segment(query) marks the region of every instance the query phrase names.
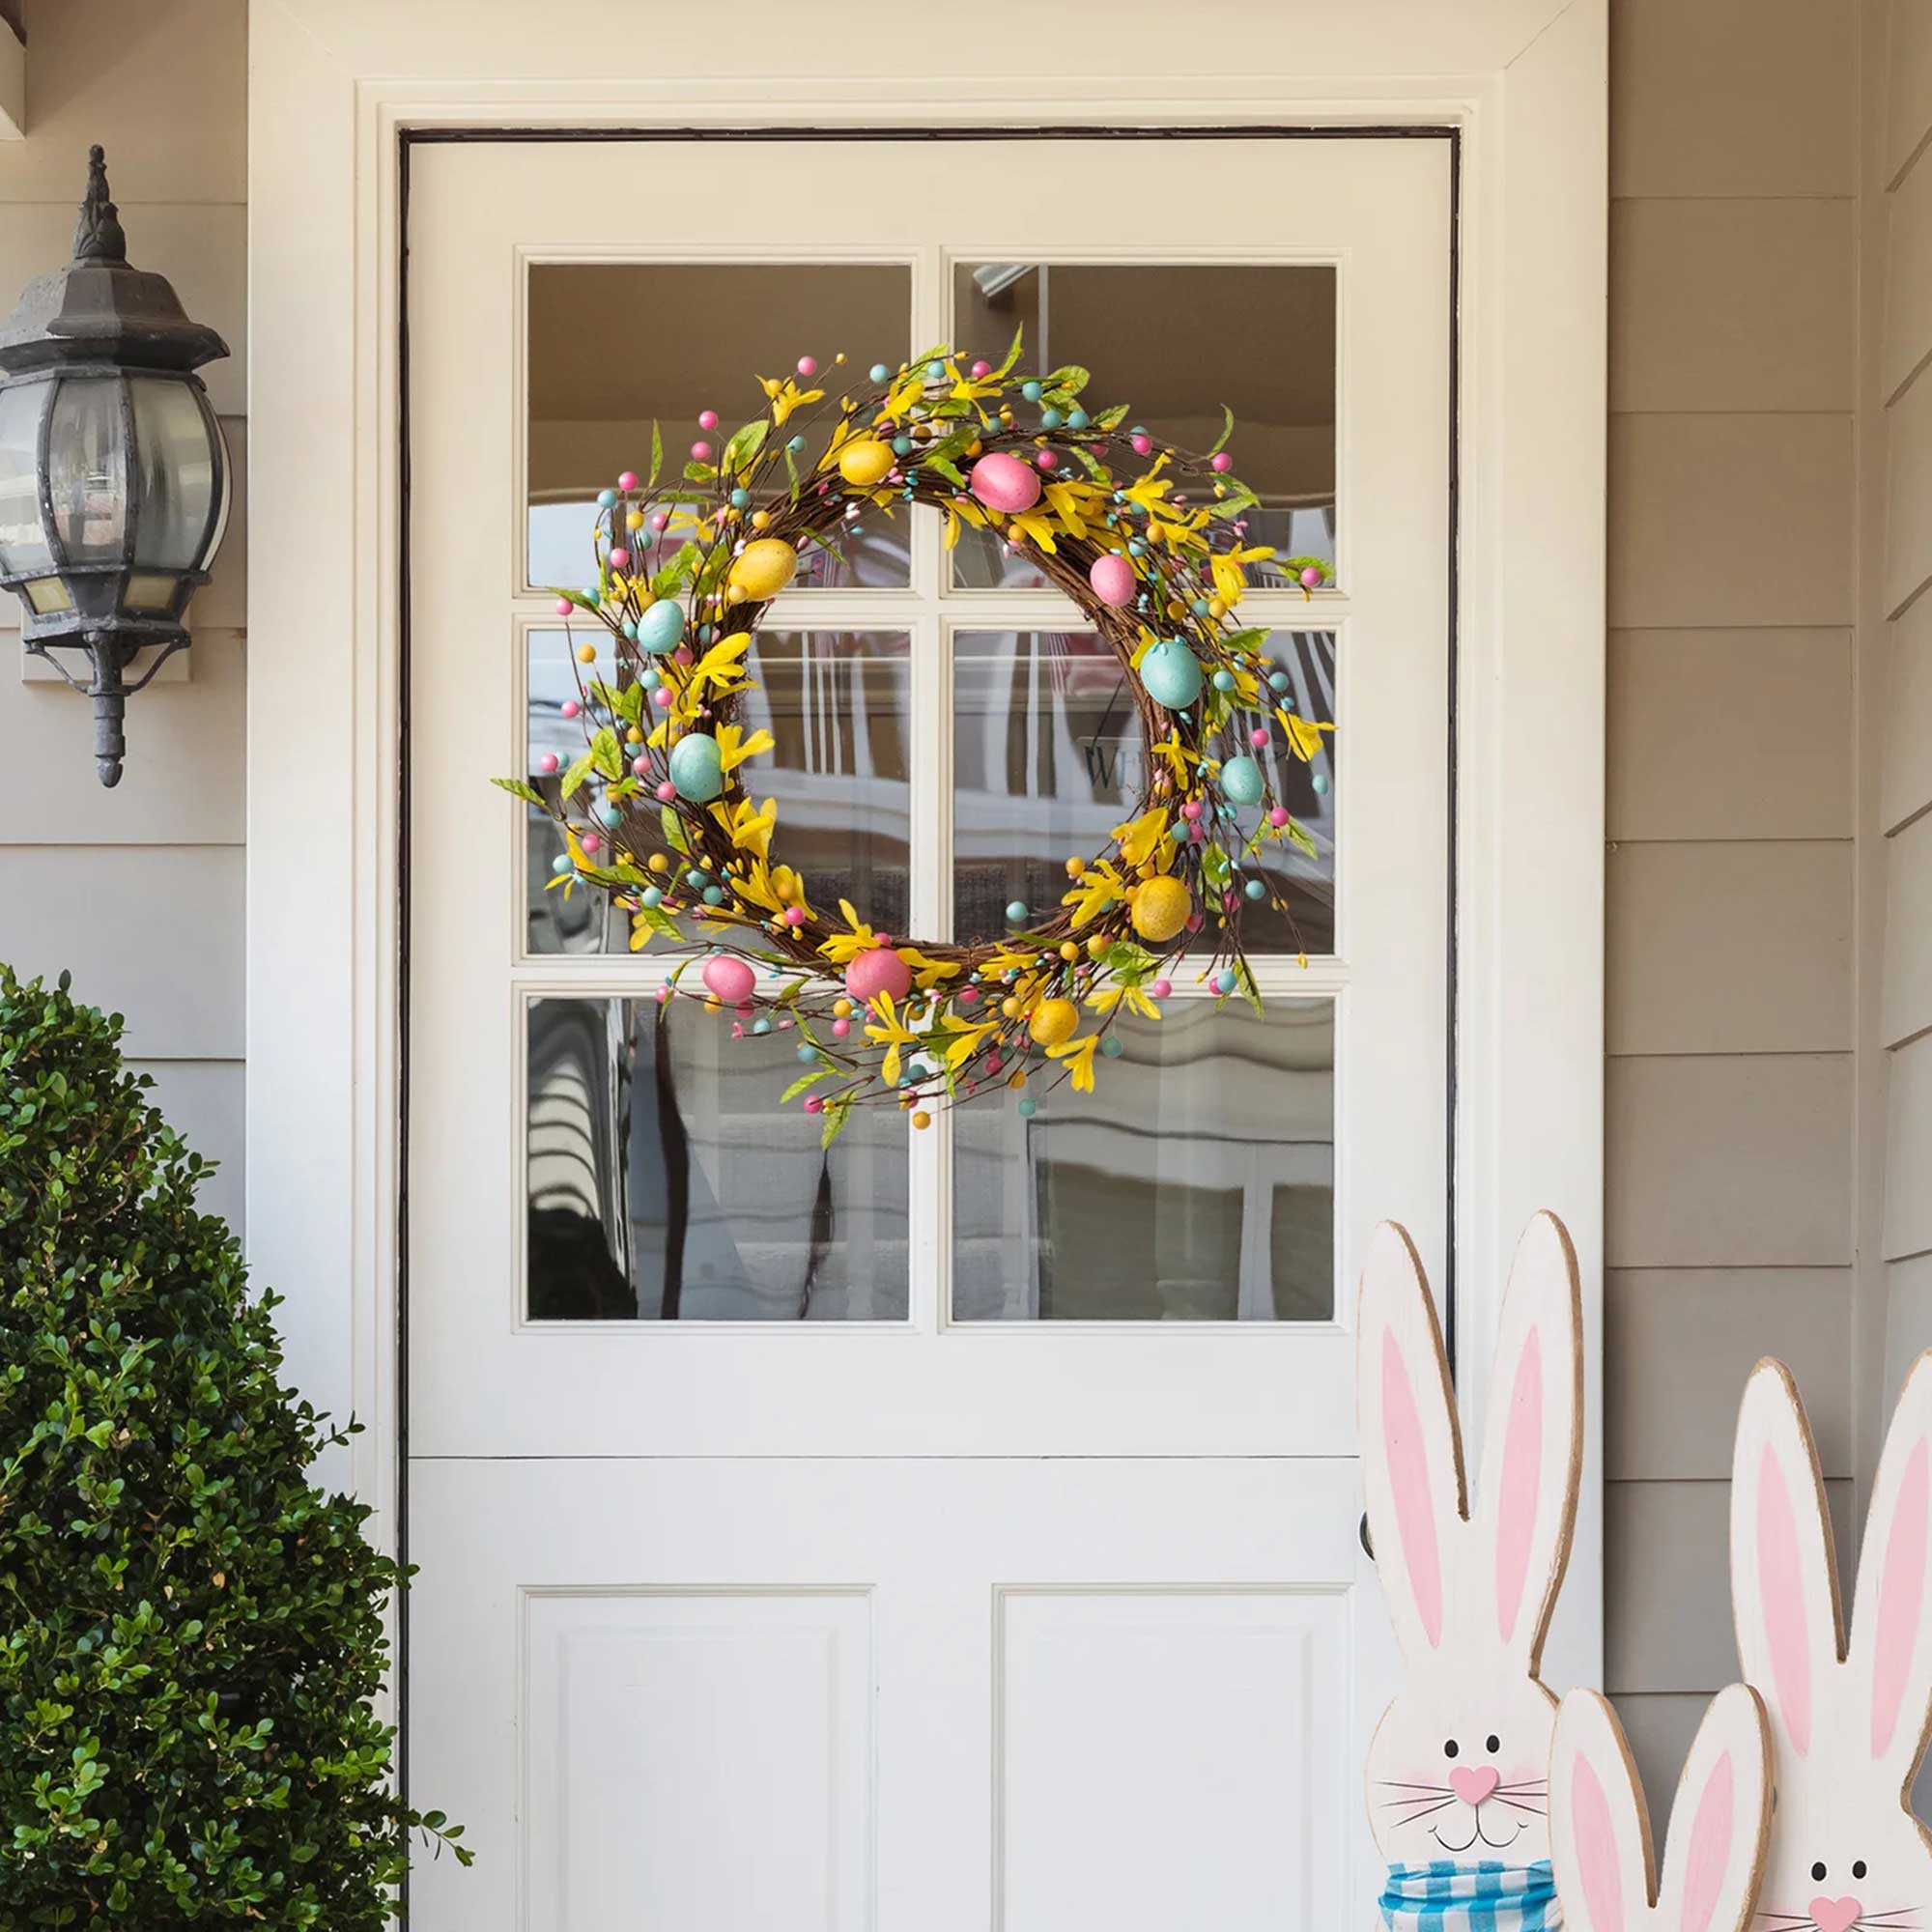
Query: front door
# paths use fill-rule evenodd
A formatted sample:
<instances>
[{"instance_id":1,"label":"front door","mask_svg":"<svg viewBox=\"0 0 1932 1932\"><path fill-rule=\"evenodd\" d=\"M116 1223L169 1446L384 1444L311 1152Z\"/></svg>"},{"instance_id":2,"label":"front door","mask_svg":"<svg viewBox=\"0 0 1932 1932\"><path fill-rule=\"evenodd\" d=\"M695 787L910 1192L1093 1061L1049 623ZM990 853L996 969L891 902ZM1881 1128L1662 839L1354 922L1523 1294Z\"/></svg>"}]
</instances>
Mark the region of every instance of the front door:
<instances>
[{"instance_id":1,"label":"front door","mask_svg":"<svg viewBox=\"0 0 1932 1932\"><path fill-rule=\"evenodd\" d=\"M1391 1644L1356 1534L1352 1282L1372 1226L1401 1217L1439 1280L1446 1215L1451 150L1437 138L1434 136L467 139L414 145L408 187L409 644L407 1446L411 1795L466 1822L477 1868L432 1862L414 1880L414 1922L443 1932L985 1932L1365 1924L1375 1877L1359 1784L1366 1737L1391 1688ZM558 620L554 588L589 581L594 497L662 440L675 461L764 408L757 383L815 357L821 385L944 342L998 361L1018 329L1027 367L1078 363L1155 436L1205 449L1231 410L1253 542L1333 564L1313 598L1265 563L1246 603L1300 713L1335 722L1331 750L1284 777L1317 848L1288 862L1293 918L1260 936L1261 1017L1177 973L1163 1021L1131 1020L1092 1095L1055 1089L1027 1116L1003 1093L914 1125L876 1109L824 1148L817 1121L771 1102L791 1046L654 994L674 966L554 877L552 823L488 783L569 761L577 647L598 634ZM1023 559L924 514L874 521L777 601L753 663L788 864L895 935L977 937L1069 853L1099 851L1140 788L1145 752L1116 667Z\"/></svg>"}]
</instances>

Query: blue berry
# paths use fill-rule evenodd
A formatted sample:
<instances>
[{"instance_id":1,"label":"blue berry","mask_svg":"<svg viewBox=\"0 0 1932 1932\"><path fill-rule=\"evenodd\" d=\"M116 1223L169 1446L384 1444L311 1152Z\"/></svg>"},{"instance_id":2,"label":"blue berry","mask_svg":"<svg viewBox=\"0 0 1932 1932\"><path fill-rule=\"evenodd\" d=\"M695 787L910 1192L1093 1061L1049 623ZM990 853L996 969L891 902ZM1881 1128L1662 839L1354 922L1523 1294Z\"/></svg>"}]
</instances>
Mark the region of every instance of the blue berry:
<instances>
[{"instance_id":1,"label":"blue berry","mask_svg":"<svg viewBox=\"0 0 1932 1932\"><path fill-rule=\"evenodd\" d=\"M888 381L891 373L887 365L883 363L874 363L868 371L869 380L876 384L882 384Z\"/></svg>"},{"instance_id":2,"label":"blue berry","mask_svg":"<svg viewBox=\"0 0 1932 1932\"><path fill-rule=\"evenodd\" d=\"M1037 381L1029 380L1021 384L1021 396L1029 403L1037 403L1043 393L1042 384Z\"/></svg>"},{"instance_id":3,"label":"blue berry","mask_svg":"<svg viewBox=\"0 0 1932 1932\"><path fill-rule=\"evenodd\" d=\"M1062 412L1056 408L1050 407L1042 411L1040 419L1042 428L1048 431L1057 430L1063 426L1065 418Z\"/></svg>"}]
</instances>

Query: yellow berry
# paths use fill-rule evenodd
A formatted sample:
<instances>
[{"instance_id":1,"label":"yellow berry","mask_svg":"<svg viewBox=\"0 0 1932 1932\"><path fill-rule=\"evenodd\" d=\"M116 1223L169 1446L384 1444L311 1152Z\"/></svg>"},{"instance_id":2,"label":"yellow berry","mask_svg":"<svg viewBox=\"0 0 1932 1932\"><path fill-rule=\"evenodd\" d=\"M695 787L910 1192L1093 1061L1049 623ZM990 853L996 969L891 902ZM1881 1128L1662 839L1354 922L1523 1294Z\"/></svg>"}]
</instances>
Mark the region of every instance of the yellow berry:
<instances>
[{"instance_id":1,"label":"yellow berry","mask_svg":"<svg viewBox=\"0 0 1932 1932\"><path fill-rule=\"evenodd\" d=\"M662 873L668 870L668 863L664 853L652 853L647 862L649 869L655 872Z\"/></svg>"},{"instance_id":2,"label":"yellow berry","mask_svg":"<svg viewBox=\"0 0 1932 1932\"><path fill-rule=\"evenodd\" d=\"M1018 1000L1009 996L1001 1004L1001 1012L1004 1017L1009 1019L1017 1017L1020 1010Z\"/></svg>"},{"instance_id":3,"label":"yellow berry","mask_svg":"<svg viewBox=\"0 0 1932 1932\"><path fill-rule=\"evenodd\" d=\"M761 530L768 527L771 520L768 512L761 509L753 512L751 519L751 523L754 528Z\"/></svg>"},{"instance_id":4,"label":"yellow berry","mask_svg":"<svg viewBox=\"0 0 1932 1932\"><path fill-rule=\"evenodd\" d=\"M1227 610L1227 604L1220 598L1209 599L1208 611L1210 616L1217 619L1225 616Z\"/></svg>"},{"instance_id":5,"label":"yellow berry","mask_svg":"<svg viewBox=\"0 0 1932 1932\"><path fill-rule=\"evenodd\" d=\"M835 1001L834 1009L835 1016L840 1018L847 1018L852 1014L854 1008L852 1001L844 997Z\"/></svg>"},{"instance_id":6,"label":"yellow berry","mask_svg":"<svg viewBox=\"0 0 1932 1932\"><path fill-rule=\"evenodd\" d=\"M747 593L743 585L735 582L728 585L726 592L726 598L728 603L734 606L746 601Z\"/></svg>"},{"instance_id":7,"label":"yellow berry","mask_svg":"<svg viewBox=\"0 0 1932 1932\"><path fill-rule=\"evenodd\" d=\"M922 1110L915 1112L912 1116L912 1123L915 1129L923 1130L930 1126L932 1118L928 1112Z\"/></svg>"},{"instance_id":8,"label":"yellow berry","mask_svg":"<svg viewBox=\"0 0 1932 1932\"><path fill-rule=\"evenodd\" d=\"M1077 879L1082 876L1086 868L1086 862L1081 858L1076 856L1067 858L1065 865L1065 870L1068 877Z\"/></svg>"},{"instance_id":9,"label":"yellow berry","mask_svg":"<svg viewBox=\"0 0 1932 1932\"><path fill-rule=\"evenodd\" d=\"M628 531L635 532L643 526L645 520L643 513L635 509L627 513L625 525Z\"/></svg>"},{"instance_id":10,"label":"yellow berry","mask_svg":"<svg viewBox=\"0 0 1932 1932\"><path fill-rule=\"evenodd\" d=\"M1062 958L1070 962L1077 960L1080 954L1080 948L1074 941L1069 940L1062 943L1059 951Z\"/></svg>"},{"instance_id":11,"label":"yellow berry","mask_svg":"<svg viewBox=\"0 0 1932 1932\"><path fill-rule=\"evenodd\" d=\"M1070 1000L1055 998L1042 1001L1029 1019L1029 1034L1037 1043L1047 1046L1059 1045L1070 1038L1078 1027L1079 1010Z\"/></svg>"},{"instance_id":12,"label":"yellow berry","mask_svg":"<svg viewBox=\"0 0 1932 1932\"><path fill-rule=\"evenodd\" d=\"M1087 946L1090 956L1098 959L1104 954L1110 942L1104 934L1097 933L1090 937Z\"/></svg>"},{"instance_id":13,"label":"yellow berry","mask_svg":"<svg viewBox=\"0 0 1932 1932\"><path fill-rule=\"evenodd\" d=\"M595 663L597 653L594 645L586 643L578 647L576 653L578 661L586 665Z\"/></svg>"}]
</instances>

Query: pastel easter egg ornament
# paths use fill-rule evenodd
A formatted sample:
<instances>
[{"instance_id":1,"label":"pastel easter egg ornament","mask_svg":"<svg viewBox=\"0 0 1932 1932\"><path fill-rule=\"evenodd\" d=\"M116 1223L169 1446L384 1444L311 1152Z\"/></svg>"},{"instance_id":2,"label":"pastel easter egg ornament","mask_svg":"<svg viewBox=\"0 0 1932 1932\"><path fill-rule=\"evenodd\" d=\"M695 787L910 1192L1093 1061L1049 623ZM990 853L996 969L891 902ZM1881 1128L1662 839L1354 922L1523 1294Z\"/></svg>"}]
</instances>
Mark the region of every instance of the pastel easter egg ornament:
<instances>
[{"instance_id":1,"label":"pastel easter egg ornament","mask_svg":"<svg viewBox=\"0 0 1932 1932\"><path fill-rule=\"evenodd\" d=\"M860 487L869 487L882 481L894 467L895 459L893 451L887 443L871 438L861 438L846 443L840 450L838 461L840 473L847 483Z\"/></svg>"},{"instance_id":2,"label":"pastel easter egg ornament","mask_svg":"<svg viewBox=\"0 0 1932 1932\"><path fill-rule=\"evenodd\" d=\"M749 963L731 954L714 953L705 960L700 973L706 987L719 1001L727 1006L735 1006L751 997L755 981L754 972Z\"/></svg>"},{"instance_id":3,"label":"pastel easter egg ornament","mask_svg":"<svg viewBox=\"0 0 1932 1932\"><path fill-rule=\"evenodd\" d=\"M1250 806L1259 802L1264 792L1263 774L1255 759L1246 755L1238 755L1223 761L1219 782L1224 798L1238 806Z\"/></svg>"},{"instance_id":4,"label":"pastel easter egg ornament","mask_svg":"<svg viewBox=\"0 0 1932 1932\"><path fill-rule=\"evenodd\" d=\"M637 622L637 640L640 648L652 655L665 655L674 651L683 639L685 629L685 613L682 606L675 598L661 598L648 606Z\"/></svg>"},{"instance_id":5,"label":"pastel easter egg ornament","mask_svg":"<svg viewBox=\"0 0 1932 1932\"><path fill-rule=\"evenodd\" d=\"M1089 572L1090 583L1099 602L1114 609L1131 604L1137 593L1137 581L1131 565L1125 556L1110 552L1095 558Z\"/></svg>"},{"instance_id":6,"label":"pastel easter egg ornament","mask_svg":"<svg viewBox=\"0 0 1932 1932\"><path fill-rule=\"evenodd\" d=\"M1010 455L996 450L980 458L969 473L969 487L973 496L989 509L1009 514L1027 511L1038 500L1041 490L1040 477L1033 468Z\"/></svg>"},{"instance_id":7,"label":"pastel easter egg ornament","mask_svg":"<svg viewBox=\"0 0 1932 1932\"><path fill-rule=\"evenodd\" d=\"M732 562L728 575L728 583L741 590L746 601L762 602L775 596L790 582L797 566L797 554L788 543L779 539L765 538L751 542Z\"/></svg>"},{"instance_id":8,"label":"pastel easter egg ornament","mask_svg":"<svg viewBox=\"0 0 1932 1932\"><path fill-rule=\"evenodd\" d=\"M1145 689L1154 701L1170 711L1185 708L1199 696L1205 680L1200 661L1180 639L1158 639L1143 657L1139 672Z\"/></svg>"},{"instance_id":9,"label":"pastel easter egg ornament","mask_svg":"<svg viewBox=\"0 0 1932 1932\"><path fill-rule=\"evenodd\" d=\"M848 964L845 977L846 991L854 1000L864 1006L882 993L895 1002L903 999L910 990L912 980L911 968L894 950L884 947L874 947L859 952Z\"/></svg>"},{"instance_id":10,"label":"pastel easter egg ornament","mask_svg":"<svg viewBox=\"0 0 1932 1932\"><path fill-rule=\"evenodd\" d=\"M1038 1044L1045 1046L1059 1045L1070 1038L1078 1026L1078 1009L1069 1000L1055 998L1041 1001L1029 1019L1028 1030L1031 1037Z\"/></svg>"},{"instance_id":11,"label":"pastel easter egg ornament","mask_svg":"<svg viewBox=\"0 0 1932 1932\"><path fill-rule=\"evenodd\" d=\"M1141 937L1156 945L1174 939L1184 928L1192 909L1191 894L1184 882L1169 874L1160 874L1144 881L1131 895L1130 913L1135 931Z\"/></svg>"},{"instance_id":12,"label":"pastel easter egg ornament","mask_svg":"<svg viewBox=\"0 0 1932 1932\"><path fill-rule=\"evenodd\" d=\"M689 732L671 748L668 764L669 780L679 797L695 803L706 803L718 797L723 789L722 757L717 740L706 732Z\"/></svg>"}]
</instances>

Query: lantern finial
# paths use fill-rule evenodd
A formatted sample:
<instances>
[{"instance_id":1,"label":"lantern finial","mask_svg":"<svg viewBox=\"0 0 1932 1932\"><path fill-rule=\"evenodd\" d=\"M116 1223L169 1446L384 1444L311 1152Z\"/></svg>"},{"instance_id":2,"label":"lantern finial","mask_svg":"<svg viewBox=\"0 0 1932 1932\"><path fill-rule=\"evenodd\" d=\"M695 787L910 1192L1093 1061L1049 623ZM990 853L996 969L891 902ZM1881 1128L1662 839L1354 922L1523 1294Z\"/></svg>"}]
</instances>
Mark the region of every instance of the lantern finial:
<instances>
[{"instance_id":1,"label":"lantern finial","mask_svg":"<svg viewBox=\"0 0 1932 1932\"><path fill-rule=\"evenodd\" d=\"M104 148L98 144L91 147L88 185L80 209L73 248L73 261L127 261L127 239L118 219L118 209L111 199L104 163Z\"/></svg>"}]
</instances>

